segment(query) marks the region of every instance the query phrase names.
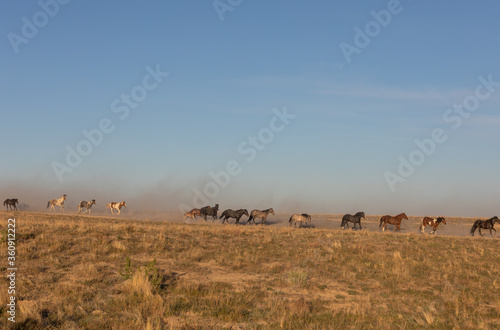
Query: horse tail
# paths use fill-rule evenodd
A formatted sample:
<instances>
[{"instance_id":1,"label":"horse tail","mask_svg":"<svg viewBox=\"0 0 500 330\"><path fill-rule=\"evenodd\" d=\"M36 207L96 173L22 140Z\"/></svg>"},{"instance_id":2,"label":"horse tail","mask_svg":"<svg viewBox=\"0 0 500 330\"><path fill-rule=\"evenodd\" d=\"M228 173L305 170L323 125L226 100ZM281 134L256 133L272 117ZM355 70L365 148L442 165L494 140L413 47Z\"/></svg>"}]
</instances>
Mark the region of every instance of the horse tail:
<instances>
[{"instance_id":1,"label":"horse tail","mask_svg":"<svg viewBox=\"0 0 500 330\"><path fill-rule=\"evenodd\" d=\"M289 220L289 223L293 222L292 221L293 215L292 215Z\"/></svg>"},{"instance_id":2,"label":"horse tail","mask_svg":"<svg viewBox=\"0 0 500 330\"><path fill-rule=\"evenodd\" d=\"M220 219L225 216L225 212L226 214L225 210L220 216L219 219Z\"/></svg>"},{"instance_id":3,"label":"horse tail","mask_svg":"<svg viewBox=\"0 0 500 330\"><path fill-rule=\"evenodd\" d=\"M380 222L379 229L382 225L384 217L381 217Z\"/></svg>"},{"instance_id":4,"label":"horse tail","mask_svg":"<svg viewBox=\"0 0 500 330\"><path fill-rule=\"evenodd\" d=\"M424 223L424 219L422 219L419 229L422 230Z\"/></svg>"},{"instance_id":5,"label":"horse tail","mask_svg":"<svg viewBox=\"0 0 500 330\"><path fill-rule=\"evenodd\" d=\"M47 207L48 209L50 205L50 201L48 201Z\"/></svg>"},{"instance_id":6,"label":"horse tail","mask_svg":"<svg viewBox=\"0 0 500 330\"><path fill-rule=\"evenodd\" d=\"M5 207L7 203L7 200L5 200L3 204Z\"/></svg>"}]
</instances>

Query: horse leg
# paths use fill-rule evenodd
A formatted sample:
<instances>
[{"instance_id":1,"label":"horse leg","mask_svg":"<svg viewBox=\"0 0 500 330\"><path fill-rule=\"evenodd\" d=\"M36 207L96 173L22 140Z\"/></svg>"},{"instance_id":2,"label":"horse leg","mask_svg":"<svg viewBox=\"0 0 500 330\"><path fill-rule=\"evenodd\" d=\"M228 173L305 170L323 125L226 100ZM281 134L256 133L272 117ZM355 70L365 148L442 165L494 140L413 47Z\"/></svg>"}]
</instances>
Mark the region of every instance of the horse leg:
<instances>
[{"instance_id":1,"label":"horse leg","mask_svg":"<svg viewBox=\"0 0 500 330\"><path fill-rule=\"evenodd\" d=\"M480 236L483 237L483 236L481 232L481 227L478 227Z\"/></svg>"}]
</instances>

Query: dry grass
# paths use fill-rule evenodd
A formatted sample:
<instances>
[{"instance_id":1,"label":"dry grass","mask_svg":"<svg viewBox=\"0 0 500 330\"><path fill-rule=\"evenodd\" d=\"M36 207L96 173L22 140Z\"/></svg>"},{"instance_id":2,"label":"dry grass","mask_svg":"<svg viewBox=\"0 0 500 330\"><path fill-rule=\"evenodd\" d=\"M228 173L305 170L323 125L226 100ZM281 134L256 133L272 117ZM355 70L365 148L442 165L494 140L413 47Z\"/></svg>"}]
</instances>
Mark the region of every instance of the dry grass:
<instances>
[{"instance_id":1,"label":"dry grass","mask_svg":"<svg viewBox=\"0 0 500 330\"><path fill-rule=\"evenodd\" d=\"M113 218L17 212L8 214L16 216L18 267L17 288L18 307L17 324L19 328L113 328L120 329L141 328L150 329L173 328L331 328L500 328L500 246L499 239L400 234L313 229L276 228L263 226L193 225L129 220ZM0 287L0 306L6 306L7 292L6 281ZM2 242L5 242L7 213L2 213ZM5 307L0 307L2 319L7 319ZM6 261L6 251L4 247L1 258Z\"/></svg>"}]
</instances>

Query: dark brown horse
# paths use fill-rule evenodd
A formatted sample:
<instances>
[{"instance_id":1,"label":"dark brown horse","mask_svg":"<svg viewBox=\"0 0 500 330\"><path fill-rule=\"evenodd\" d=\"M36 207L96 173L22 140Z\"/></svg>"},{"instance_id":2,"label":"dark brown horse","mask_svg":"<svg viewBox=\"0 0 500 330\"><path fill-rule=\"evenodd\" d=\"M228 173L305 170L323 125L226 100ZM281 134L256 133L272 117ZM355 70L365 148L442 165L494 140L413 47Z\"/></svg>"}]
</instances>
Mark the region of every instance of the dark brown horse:
<instances>
[{"instance_id":1,"label":"dark brown horse","mask_svg":"<svg viewBox=\"0 0 500 330\"><path fill-rule=\"evenodd\" d=\"M499 223L500 223L500 219L496 216L493 217L487 220L476 220L473 225L471 229L471 235L474 236L475 231L478 227L479 231L479 233L482 237L481 229L489 229L490 231L490 235L493 236L492 231L493 229L495 232L495 236L496 234L496 229L494 228L494 224L498 222Z\"/></svg>"},{"instance_id":2,"label":"dark brown horse","mask_svg":"<svg viewBox=\"0 0 500 330\"><path fill-rule=\"evenodd\" d=\"M408 220L408 218L405 213L398 214L400 215L394 216L386 215L381 217L380 222L379 229L381 226L384 232L386 228L387 230L387 224L395 225L397 227L393 229L395 232L396 228L399 232L400 230L400 226L402 219L404 219Z\"/></svg>"},{"instance_id":3,"label":"dark brown horse","mask_svg":"<svg viewBox=\"0 0 500 330\"><path fill-rule=\"evenodd\" d=\"M431 226L433 229L432 233L436 234L437 227L438 227L440 223L442 223L446 225L446 221L444 217L432 218L428 217L424 217L422 220L422 222L420 228L420 229L423 234L426 226Z\"/></svg>"},{"instance_id":4,"label":"dark brown horse","mask_svg":"<svg viewBox=\"0 0 500 330\"><path fill-rule=\"evenodd\" d=\"M219 207L219 203L214 206L216 207L206 206L200 209L200 217L203 217L206 222L207 220L207 216L212 216L213 220L217 219L217 215Z\"/></svg>"},{"instance_id":5,"label":"dark brown horse","mask_svg":"<svg viewBox=\"0 0 500 330\"><path fill-rule=\"evenodd\" d=\"M236 219L235 224L239 224L239 222L240 218L244 215L249 216L249 214L247 210L245 209L240 209L235 211L231 209L228 209L224 211L219 218L219 219L224 218L222 221L222 223L226 222L229 223L228 219L230 218L234 218Z\"/></svg>"},{"instance_id":6,"label":"dark brown horse","mask_svg":"<svg viewBox=\"0 0 500 330\"><path fill-rule=\"evenodd\" d=\"M8 210L10 206L10 210L12 211L12 209L17 210L18 210L16 204L19 204L18 199L6 199L3 204L5 207L6 205L6 210Z\"/></svg>"}]
</instances>

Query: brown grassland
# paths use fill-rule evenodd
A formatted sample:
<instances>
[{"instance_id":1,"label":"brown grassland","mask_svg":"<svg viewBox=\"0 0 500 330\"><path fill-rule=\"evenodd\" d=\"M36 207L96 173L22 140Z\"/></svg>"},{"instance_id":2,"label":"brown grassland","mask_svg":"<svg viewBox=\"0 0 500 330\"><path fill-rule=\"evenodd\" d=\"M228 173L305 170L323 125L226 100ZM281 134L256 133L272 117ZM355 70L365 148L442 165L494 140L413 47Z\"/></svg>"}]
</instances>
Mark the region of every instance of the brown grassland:
<instances>
[{"instance_id":1,"label":"brown grassland","mask_svg":"<svg viewBox=\"0 0 500 330\"><path fill-rule=\"evenodd\" d=\"M8 217L16 217L17 270L16 287L17 305L16 328L97 329L230 328L243 329L266 328L306 329L315 328L500 328L500 246L498 238L482 237L433 236L414 233L396 233L308 228L285 228L269 226L206 225L202 222L189 224L79 215L20 212L1 212L2 270L6 273L7 258L6 245ZM0 288L2 326L8 327L6 308L8 281L2 280Z\"/></svg>"}]
</instances>

